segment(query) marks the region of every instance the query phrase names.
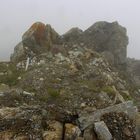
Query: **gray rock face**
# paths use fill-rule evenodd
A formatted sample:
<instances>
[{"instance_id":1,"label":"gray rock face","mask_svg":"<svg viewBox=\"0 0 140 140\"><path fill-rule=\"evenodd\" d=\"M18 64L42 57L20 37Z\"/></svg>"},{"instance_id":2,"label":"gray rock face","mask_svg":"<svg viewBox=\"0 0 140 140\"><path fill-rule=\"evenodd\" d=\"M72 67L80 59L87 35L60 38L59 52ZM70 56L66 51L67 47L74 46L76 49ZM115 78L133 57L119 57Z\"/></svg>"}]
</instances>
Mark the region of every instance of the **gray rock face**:
<instances>
[{"instance_id":1,"label":"gray rock face","mask_svg":"<svg viewBox=\"0 0 140 140\"><path fill-rule=\"evenodd\" d=\"M58 33L56 33L54 29L49 25L48 24L46 25L40 22L36 22L24 33L22 37L22 41L15 47L14 52L11 56L11 61L14 62L19 62L26 59L28 57L33 57L33 56L41 54L48 51L53 45L54 44L59 44L59 37Z\"/></svg>"},{"instance_id":2,"label":"gray rock face","mask_svg":"<svg viewBox=\"0 0 140 140\"><path fill-rule=\"evenodd\" d=\"M125 28L120 25L116 22L108 23L110 22L100 21L102 22L97 22L83 32L79 29L77 28L73 28L63 35L65 43L66 42L76 42L78 43L83 42L84 44L85 45L103 54L103 55L108 61L116 66L122 65L126 64L126 57L127 52L128 38L126 32L127 32Z\"/></svg>"},{"instance_id":3,"label":"gray rock face","mask_svg":"<svg viewBox=\"0 0 140 140\"><path fill-rule=\"evenodd\" d=\"M112 136L108 129L106 125L102 120L101 122L99 122L95 123L95 130L99 139L100 140L112 140Z\"/></svg>"},{"instance_id":4,"label":"gray rock face","mask_svg":"<svg viewBox=\"0 0 140 140\"><path fill-rule=\"evenodd\" d=\"M90 126L84 130L84 135L83 133L84 140L97 140L97 138L94 132L94 129L92 125Z\"/></svg>"},{"instance_id":5,"label":"gray rock face","mask_svg":"<svg viewBox=\"0 0 140 140\"><path fill-rule=\"evenodd\" d=\"M71 41L77 41L83 33L84 32L80 29L76 27L71 29L62 36L64 41L70 42Z\"/></svg>"},{"instance_id":6,"label":"gray rock face","mask_svg":"<svg viewBox=\"0 0 140 140\"><path fill-rule=\"evenodd\" d=\"M25 51L23 45L23 43L21 42L14 48L14 52L11 56L11 60L12 62L16 62L21 60L24 59L25 55Z\"/></svg>"},{"instance_id":7,"label":"gray rock face","mask_svg":"<svg viewBox=\"0 0 140 140\"><path fill-rule=\"evenodd\" d=\"M118 24L117 22L110 23L106 22L97 22L87 29L84 33L84 39L83 39L89 46L94 48L96 51L101 52L107 51L111 52L111 54L113 54L114 58L114 62L112 62L116 65L121 65L125 63L126 63L126 51L128 43L128 38L126 34L126 29ZM111 55L110 57L112 57L112 55Z\"/></svg>"}]
</instances>

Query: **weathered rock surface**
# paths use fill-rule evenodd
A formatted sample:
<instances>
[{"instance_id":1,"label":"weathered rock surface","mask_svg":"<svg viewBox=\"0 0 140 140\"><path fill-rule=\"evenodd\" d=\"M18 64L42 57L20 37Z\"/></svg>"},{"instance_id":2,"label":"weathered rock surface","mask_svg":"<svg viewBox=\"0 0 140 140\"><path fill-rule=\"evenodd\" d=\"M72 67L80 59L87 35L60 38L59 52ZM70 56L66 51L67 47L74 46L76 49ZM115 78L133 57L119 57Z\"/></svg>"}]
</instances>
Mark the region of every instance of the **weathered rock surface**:
<instances>
[{"instance_id":1,"label":"weathered rock surface","mask_svg":"<svg viewBox=\"0 0 140 140\"><path fill-rule=\"evenodd\" d=\"M95 130L97 134L99 140L112 140L112 136L108 129L106 125L102 120L101 122L99 122L95 123Z\"/></svg>"},{"instance_id":2,"label":"weathered rock surface","mask_svg":"<svg viewBox=\"0 0 140 140\"><path fill-rule=\"evenodd\" d=\"M61 43L61 44L65 43L69 45L72 44L77 43L83 45L81 46L85 45L101 53L102 52L104 57L106 58L113 64L115 64L115 66L120 65L124 65L126 62L126 58L127 50L126 52L128 42L128 38L126 34L126 29L120 25L116 22L111 23L105 22L98 22L93 25L83 32L81 29L77 28L73 28L66 33L62 36L61 37L61 41L60 41L60 36L52 29L50 25L46 25L42 23L38 22L33 24L27 32L23 35L22 40L22 41L24 48L24 50L29 56L34 54L40 54L41 52L45 52L50 49L53 45L54 44L58 44L59 40ZM23 52L22 47L23 49L23 47L18 45L18 47L16 47L15 52L11 58L13 61L16 57L18 60L18 58Z\"/></svg>"},{"instance_id":3,"label":"weathered rock surface","mask_svg":"<svg viewBox=\"0 0 140 140\"><path fill-rule=\"evenodd\" d=\"M59 122L55 121L53 122L49 122L48 130L43 132L43 140L62 140L63 132L63 125Z\"/></svg>"},{"instance_id":4,"label":"weathered rock surface","mask_svg":"<svg viewBox=\"0 0 140 140\"><path fill-rule=\"evenodd\" d=\"M10 58L12 62L18 62L24 59L25 59L25 51L23 45L23 43L21 42L14 48L14 52L11 56L11 58Z\"/></svg>"},{"instance_id":5,"label":"weathered rock surface","mask_svg":"<svg viewBox=\"0 0 140 140\"><path fill-rule=\"evenodd\" d=\"M51 49L51 48L53 44L57 44L59 41L59 35L55 31L50 25L46 25L40 22L36 22L26 31L22 37L22 42L17 45L14 50L14 52L11 56L11 61L14 62L18 62L22 60L26 59L26 57L32 57L32 56L40 54L45 52Z\"/></svg>"},{"instance_id":6,"label":"weathered rock surface","mask_svg":"<svg viewBox=\"0 0 140 140\"><path fill-rule=\"evenodd\" d=\"M112 106L110 106L106 108L97 110L98 111L91 112L91 114L86 112L85 113L80 115L79 117L79 121L81 125L81 129L84 129L92 124L94 124L94 122L102 120L101 119L102 115L108 113L112 112L116 112L118 113L123 112L127 114L130 118L130 119L135 120L135 118L137 114L137 109L134 105L133 107L133 102L129 101L127 102L126 102Z\"/></svg>"},{"instance_id":7,"label":"weathered rock surface","mask_svg":"<svg viewBox=\"0 0 140 140\"><path fill-rule=\"evenodd\" d=\"M106 22L97 22L87 29L84 33L84 37L86 38L88 38L84 41L88 43L90 47L93 47L96 51L101 52L106 52L106 51L111 54L107 55L106 55L109 61L113 61L109 59L111 58L112 59L113 57L114 62L113 62L116 66L118 65L122 65L126 63L126 56L127 52L128 38L126 34L126 29L118 24L117 22L110 23Z\"/></svg>"},{"instance_id":8,"label":"weathered rock surface","mask_svg":"<svg viewBox=\"0 0 140 140\"><path fill-rule=\"evenodd\" d=\"M76 126L72 124L67 123L66 125L65 123L65 131L64 140L73 140L77 139L80 135L81 133L80 129Z\"/></svg>"},{"instance_id":9,"label":"weathered rock surface","mask_svg":"<svg viewBox=\"0 0 140 140\"><path fill-rule=\"evenodd\" d=\"M97 140L97 138L94 128L94 126L92 125L88 127L84 130L83 138L84 136L84 140Z\"/></svg>"},{"instance_id":10,"label":"weathered rock surface","mask_svg":"<svg viewBox=\"0 0 140 140\"><path fill-rule=\"evenodd\" d=\"M42 23L38 22L36 23L34 23L27 32L25 32L22 38L23 45L26 46L25 49L26 53L30 53L27 55L31 55L31 51L36 54L40 54L40 53L50 49L50 48L54 42L55 43L56 43L59 35L53 30L55 29L52 29L50 25L46 25Z\"/></svg>"},{"instance_id":11,"label":"weathered rock surface","mask_svg":"<svg viewBox=\"0 0 140 140\"><path fill-rule=\"evenodd\" d=\"M120 112L122 113L111 112L113 113L108 113L103 115L102 118L102 119L106 124L107 125L109 130L113 136L113 138L122 140L125 139L136 139L136 132L135 128L136 124L135 124L134 120L130 119L127 114ZM135 116L136 118L136 115Z\"/></svg>"}]
</instances>

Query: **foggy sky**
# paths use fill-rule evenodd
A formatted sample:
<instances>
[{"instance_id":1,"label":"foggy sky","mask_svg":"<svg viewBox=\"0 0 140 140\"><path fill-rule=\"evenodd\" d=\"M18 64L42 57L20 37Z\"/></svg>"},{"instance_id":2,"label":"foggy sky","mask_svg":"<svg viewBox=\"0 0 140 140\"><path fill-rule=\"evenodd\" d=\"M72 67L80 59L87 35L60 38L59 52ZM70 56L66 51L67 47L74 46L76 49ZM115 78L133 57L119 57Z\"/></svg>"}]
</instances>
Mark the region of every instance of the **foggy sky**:
<instances>
[{"instance_id":1,"label":"foggy sky","mask_svg":"<svg viewBox=\"0 0 140 140\"><path fill-rule=\"evenodd\" d=\"M140 49L140 0L0 0L0 60L5 60L9 59L10 54L12 53L14 48L21 40L22 35L34 22L39 21L46 23L44 24L49 24L60 34L64 33L73 27L78 27L84 30L90 26L97 21L107 21L111 22L114 21L118 21L119 23L127 28L127 33L129 37L128 56L133 57L140 59L140 53L139 55Z\"/></svg>"}]
</instances>

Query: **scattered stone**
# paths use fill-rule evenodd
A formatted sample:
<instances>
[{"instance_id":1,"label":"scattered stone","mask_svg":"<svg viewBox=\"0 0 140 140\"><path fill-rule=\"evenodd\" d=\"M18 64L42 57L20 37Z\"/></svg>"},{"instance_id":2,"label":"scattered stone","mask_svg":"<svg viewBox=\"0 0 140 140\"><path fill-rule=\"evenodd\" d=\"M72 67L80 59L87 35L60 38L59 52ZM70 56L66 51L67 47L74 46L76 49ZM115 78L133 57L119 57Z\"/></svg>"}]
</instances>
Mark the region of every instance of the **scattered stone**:
<instances>
[{"instance_id":1,"label":"scattered stone","mask_svg":"<svg viewBox=\"0 0 140 140\"><path fill-rule=\"evenodd\" d=\"M101 122L99 122L95 123L95 130L99 140L112 140L112 136L108 129L106 125L102 120Z\"/></svg>"},{"instance_id":2,"label":"scattered stone","mask_svg":"<svg viewBox=\"0 0 140 140\"><path fill-rule=\"evenodd\" d=\"M89 114L81 114L79 115L79 119L78 119L80 123L81 129L83 130L87 127L92 124L94 124L94 122L99 121L101 120L101 116L104 114L112 112L116 112L118 113L123 112L127 114L130 118L130 119L135 120L135 118L137 113L137 109L134 105L133 107L133 103L132 101L128 101L117 105L110 106L106 108L102 109L99 109Z\"/></svg>"},{"instance_id":3,"label":"scattered stone","mask_svg":"<svg viewBox=\"0 0 140 140\"><path fill-rule=\"evenodd\" d=\"M4 72L0 72L0 76L4 76L6 74Z\"/></svg>"},{"instance_id":4,"label":"scattered stone","mask_svg":"<svg viewBox=\"0 0 140 140\"><path fill-rule=\"evenodd\" d=\"M62 140L63 130L63 126L60 122L54 121L53 122L49 122L48 130L43 132L43 140Z\"/></svg>"},{"instance_id":5,"label":"scattered stone","mask_svg":"<svg viewBox=\"0 0 140 140\"><path fill-rule=\"evenodd\" d=\"M81 105L81 108L85 108L86 107L86 103L81 103L80 107Z\"/></svg>"},{"instance_id":6,"label":"scattered stone","mask_svg":"<svg viewBox=\"0 0 140 140\"><path fill-rule=\"evenodd\" d=\"M83 133L84 140L97 140L96 133L95 135L94 127L92 125L90 126L84 130L84 135Z\"/></svg>"},{"instance_id":7,"label":"scattered stone","mask_svg":"<svg viewBox=\"0 0 140 140\"><path fill-rule=\"evenodd\" d=\"M109 129L114 139L119 140L126 140L130 139L134 140L136 139L135 130L135 121L130 119L125 113L121 113L111 112L113 113L108 113L103 115L102 118L103 121L105 122Z\"/></svg>"},{"instance_id":8,"label":"scattered stone","mask_svg":"<svg viewBox=\"0 0 140 140\"><path fill-rule=\"evenodd\" d=\"M80 129L75 125L67 123L66 125L65 123L65 134L64 139L67 140L73 140L79 137L81 133Z\"/></svg>"},{"instance_id":9,"label":"scattered stone","mask_svg":"<svg viewBox=\"0 0 140 140\"><path fill-rule=\"evenodd\" d=\"M18 76L18 80L21 80L23 78L19 77Z\"/></svg>"},{"instance_id":10,"label":"scattered stone","mask_svg":"<svg viewBox=\"0 0 140 140\"><path fill-rule=\"evenodd\" d=\"M41 78L38 80L43 81L44 81L44 78Z\"/></svg>"},{"instance_id":11,"label":"scattered stone","mask_svg":"<svg viewBox=\"0 0 140 140\"><path fill-rule=\"evenodd\" d=\"M32 93L31 93L24 91L23 92L24 95L33 96L36 94Z\"/></svg>"}]
</instances>

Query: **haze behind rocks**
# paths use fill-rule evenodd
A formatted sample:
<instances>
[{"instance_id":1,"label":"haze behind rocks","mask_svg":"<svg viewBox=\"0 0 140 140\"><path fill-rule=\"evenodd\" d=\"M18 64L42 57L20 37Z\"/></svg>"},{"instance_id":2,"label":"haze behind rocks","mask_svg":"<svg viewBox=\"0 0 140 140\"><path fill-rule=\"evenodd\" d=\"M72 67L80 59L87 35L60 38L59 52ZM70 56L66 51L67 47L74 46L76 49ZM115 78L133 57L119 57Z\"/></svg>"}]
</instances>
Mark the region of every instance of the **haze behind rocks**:
<instances>
[{"instance_id":1,"label":"haze behind rocks","mask_svg":"<svg viewBox=\"0 0 140 140\"><path fill-rule=\"evenodd\" d=\"M21 41L21 37L25 31L29 28L31 24L37 21L43 22L47 24L51 24L54 29L59 33L62 34L66 32L73 27L78 27L84 30L90 26L97 21L107 21L111 22L117 20L119 23L127 28L127 33L129 37L128 56L133 57L140 59L139 50L140 50L139 46L140 42L139 38L140 34L140 30L139 26L140 24L140 20L138 19L140 11L139 6L140 2L136 0L130 1L125 0L121 1L121 0L114 1L110 0L106 1L88 0L89 1L81 0L75 0L77 1L71 0L72 1L59 0L59 2L55 0L50 1L48 0L29 0L31 1L25 0L24 1L14 0L10 1L6 0L2 0L0 3L0 17L1 21L0 32L0 60L8 60L11 53L16 45Z\"/></svg>"}]
</instances>

